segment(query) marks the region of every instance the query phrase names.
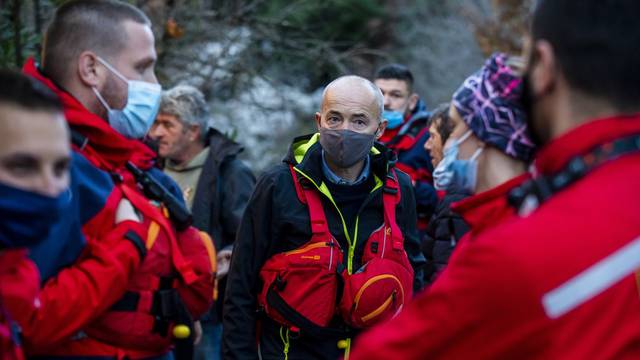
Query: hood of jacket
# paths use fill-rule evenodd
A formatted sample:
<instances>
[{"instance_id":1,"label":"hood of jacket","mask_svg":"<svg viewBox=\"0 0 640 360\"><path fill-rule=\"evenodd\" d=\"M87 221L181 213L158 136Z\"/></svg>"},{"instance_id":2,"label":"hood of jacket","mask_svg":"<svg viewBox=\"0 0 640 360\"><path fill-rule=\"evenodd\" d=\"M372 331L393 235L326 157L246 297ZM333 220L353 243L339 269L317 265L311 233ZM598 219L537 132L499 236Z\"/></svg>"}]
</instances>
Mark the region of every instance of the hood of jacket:
<instances>
[{"instance_id":1,"label":"hood of jacket","mask_svg":"<svg viewBox=\"0 0 640 360\"><path fill-rule=\"evenodd\" d=\"M244 147L223 134L216 129L210 128L207 134L206 146L208 146L210 155L217 163L222 163L225 158L238 155L244 151Z\"/></svg>"}]
</instances>

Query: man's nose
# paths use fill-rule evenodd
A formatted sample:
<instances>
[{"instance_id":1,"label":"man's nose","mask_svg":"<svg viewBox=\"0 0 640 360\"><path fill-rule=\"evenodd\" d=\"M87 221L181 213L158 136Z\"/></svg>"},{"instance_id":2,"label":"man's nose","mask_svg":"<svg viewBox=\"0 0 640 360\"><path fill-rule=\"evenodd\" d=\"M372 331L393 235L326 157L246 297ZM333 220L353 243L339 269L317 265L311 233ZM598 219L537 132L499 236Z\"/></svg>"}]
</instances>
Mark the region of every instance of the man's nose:
<instances>
[{"instance_id":1,"label":"man's nose","mask_svg":"<svg viewBox=\"0 0 640 360\"><path fill-rule=\"evenodd\" d=\"M385 94L384 97L384 107L385 109L389 109L391 104L391 101L390 96Z\"/></svg>"},{"instance_id":2,"label":"man's nose","mask_svg":"<svg viewBox=\"0 0 640 360\"><path fill-rule=\"evenodd\" d=\"M55 174L53 169L47 169L42 172L40 182L37 191L41 193L52 197L56 197L66 189L69 185L68 180L68 176L64 175L60 176Z\"/></svg>"},{"instance_id":3,"label":"man's nose","mask_svg":"<svg viewBox=\"0 0 640 360\"><path fill-rule=\"evenodd\" d=\"M153 140L157 140L162 136L163 132L161 129L163 127L156 124L154 124L149 131L148 134Z\"/></svg>"}]
</instances>

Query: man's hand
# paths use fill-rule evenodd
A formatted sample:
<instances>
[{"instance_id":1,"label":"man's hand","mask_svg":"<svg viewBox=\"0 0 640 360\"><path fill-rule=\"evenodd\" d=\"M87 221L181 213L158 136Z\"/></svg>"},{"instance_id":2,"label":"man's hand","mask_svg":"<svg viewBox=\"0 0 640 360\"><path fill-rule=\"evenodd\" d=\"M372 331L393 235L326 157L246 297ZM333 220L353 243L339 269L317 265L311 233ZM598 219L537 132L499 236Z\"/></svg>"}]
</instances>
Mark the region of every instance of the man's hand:
<instances>
[{"instance_id":1,"label":"man's hand","mask_svg":"<svg viewBox=\"0 0 640 360\"><path fill-rule=\"evenodd\" d=\"M115 222L118 224L121 222L129 220L137 222L141 222L142 220L133 207L129 200L123 198L120 201L116 210Z\"/></svg>"},{"instance_id":2,"label":"man's hand","mask_svg":"<svg viewBox=\"0 0 640 360\"><path fill-rule=\"evenodd\" d=\"M230 265L232 253L232 250L227 249L223 249L217 253L217 269L216 274L217 280L227 275Z\"/></svg>"}]
</instances>

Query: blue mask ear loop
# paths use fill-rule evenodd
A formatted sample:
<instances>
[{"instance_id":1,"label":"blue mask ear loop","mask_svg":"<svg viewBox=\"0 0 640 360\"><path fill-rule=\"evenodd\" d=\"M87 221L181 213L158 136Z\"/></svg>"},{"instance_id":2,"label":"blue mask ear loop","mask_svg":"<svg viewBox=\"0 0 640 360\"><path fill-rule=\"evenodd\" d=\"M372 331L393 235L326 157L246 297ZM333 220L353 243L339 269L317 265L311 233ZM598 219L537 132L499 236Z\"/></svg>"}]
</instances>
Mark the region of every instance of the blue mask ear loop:
<instances>
[{"instance_id":1,"label":"blue mask ear loop","mask_svg":"<svg viewBox=\"0 0 640 360\"><path fill-rule=\"evenodd\" d=\"M129 80L124 77L124 76L105 60L100 57L101 56L96 56L96 59L104 66L121 80L125 82L129 86ZM106 101L99 92L96 87L92 87L92 90L98 99L108 112L112 110Z\"/></svg>"}]
</instances>

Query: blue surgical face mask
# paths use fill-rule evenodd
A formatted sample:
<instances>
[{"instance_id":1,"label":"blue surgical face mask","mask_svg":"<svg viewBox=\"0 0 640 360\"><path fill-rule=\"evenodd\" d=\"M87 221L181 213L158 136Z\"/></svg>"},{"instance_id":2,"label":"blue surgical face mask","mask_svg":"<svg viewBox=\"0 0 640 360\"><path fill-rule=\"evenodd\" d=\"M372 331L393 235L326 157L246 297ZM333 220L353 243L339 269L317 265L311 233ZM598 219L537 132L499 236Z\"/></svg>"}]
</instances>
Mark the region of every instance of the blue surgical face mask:
<instances>
[{"instance_id":1,"label":"blue surgical face mask","mask_svg":"<svg viewBox=\"0 0 640 360\"><path fill-rule=\"evenodd\" d=\"M120 79L127 83L128 89L127 103L122 110L112 109L101 95L96 88L92 88L98 99L107 110L109 122L112 127L121 134L128 138L135 139L140 139L147 133L155 120L159 108L162 90L160 85L147 82L133 80L129 80L125 77L106 61L98 57L97 59Z\"/></svg>"},{"instance_id":2,"label":"blue surgical face mask","mask_svg":"<svg viewBox=\"0 0 640 360\"><path fill-rule=\"evenodd\" d=\"M483 150L483 147L478 148L471 157L466 160L458 159L459 145L471 136L472 131L470 130L458 139L455 140L443 150L443 158L436 168L433 173L434 183L435 188L439 190L446 190L454 188L470 193L474 193L477 182L477 159Z\"/></svg>"},{"instance_id":3,"label":"blue surgical face mask","mask_svg":"<svg viewBox=\"0 0 640 360\"><path fill-rule=\"evenodd\" d=\"M391 110L384 110L382 116L383 118L387 120L387 128L392 129L394 129L402 125L404 121L404 115L402 112Z\"/></svg>"},{"instance_id":4,"label":"blue surgical face mask","mask_svg":"<svg viewBox=\"0 0 640 360\"><path fill-rule=\"evenodd\" d=\"M0 249L30 247L44 240L71 202L71 194L69 190L64 191L56 197L45 196L37 193L23 190L4 184L0 183Z\"/></svg>"}]
</instances>

